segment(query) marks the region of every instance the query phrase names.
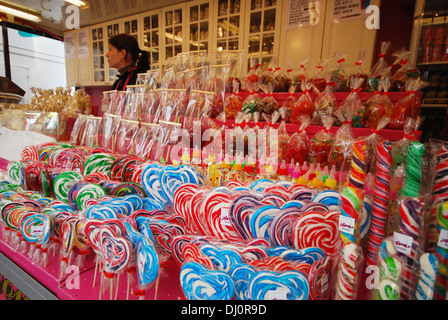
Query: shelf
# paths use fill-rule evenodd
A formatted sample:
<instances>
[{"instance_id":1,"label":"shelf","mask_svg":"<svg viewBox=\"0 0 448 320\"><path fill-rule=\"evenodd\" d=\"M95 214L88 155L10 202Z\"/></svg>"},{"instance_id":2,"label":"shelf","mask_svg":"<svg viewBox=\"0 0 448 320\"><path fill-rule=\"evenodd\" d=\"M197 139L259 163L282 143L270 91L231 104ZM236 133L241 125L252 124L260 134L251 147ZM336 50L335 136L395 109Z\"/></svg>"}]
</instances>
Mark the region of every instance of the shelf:
<instances>
[{"instance_id":1,"label":"shelf","mask_svg":"<svg viewBox=\"0 0 448 320\"><path fill-rule=\"evenodd\" d=\"M417 66L433 66L444 65L448 66L448 61L442 61L438 62L430 62L418 63Z\"/></svg>"}]
</instances>

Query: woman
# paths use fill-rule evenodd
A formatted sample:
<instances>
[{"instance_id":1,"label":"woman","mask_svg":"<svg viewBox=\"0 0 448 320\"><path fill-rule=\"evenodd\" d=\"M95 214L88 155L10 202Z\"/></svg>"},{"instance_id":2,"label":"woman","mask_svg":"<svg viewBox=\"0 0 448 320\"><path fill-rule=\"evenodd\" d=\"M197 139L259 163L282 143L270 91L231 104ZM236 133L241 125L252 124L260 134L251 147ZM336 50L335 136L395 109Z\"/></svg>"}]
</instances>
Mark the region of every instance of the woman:
<instances>
[{"instance_id":1,"label":"woman","mask_svg":"<svg viewBox=\"0 0 448 320\"><path fill-rule=\"evenodd\" d=\"M140 50L137 40L132 36L125 34L120 34L109 38L108 51L106 55L110 67L118 69L119 73L118 78L112 86L112 90L125 91L127 86L135 84L139 73L145 73L149 69L148 52Z\"/></svg>"}]
</instances>

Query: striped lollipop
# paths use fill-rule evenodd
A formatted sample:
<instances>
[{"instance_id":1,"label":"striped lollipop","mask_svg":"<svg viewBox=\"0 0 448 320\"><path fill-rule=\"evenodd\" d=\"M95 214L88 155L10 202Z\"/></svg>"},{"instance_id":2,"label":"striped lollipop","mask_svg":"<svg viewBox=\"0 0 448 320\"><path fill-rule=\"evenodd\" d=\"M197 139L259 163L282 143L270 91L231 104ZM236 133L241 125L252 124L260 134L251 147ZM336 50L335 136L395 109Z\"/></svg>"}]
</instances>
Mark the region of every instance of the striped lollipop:
<instances>
[{"instance_id":1,"label":"striped lollipop","mask_svg":"<svg viewBox=\"0 0 448 320\"><path fill-rule=\"evenodd\" d=\"M368 265L376 265L378 249L382 241L386 235L386 225L388 209L391 176L392 156L391 152L392 148L392 144L387 141L382 141L377 144L376 153L376 167L374 183L373 199L372 218L371 227L369 235L367 256L366 261Z\"/></svg>"}]
</instances>

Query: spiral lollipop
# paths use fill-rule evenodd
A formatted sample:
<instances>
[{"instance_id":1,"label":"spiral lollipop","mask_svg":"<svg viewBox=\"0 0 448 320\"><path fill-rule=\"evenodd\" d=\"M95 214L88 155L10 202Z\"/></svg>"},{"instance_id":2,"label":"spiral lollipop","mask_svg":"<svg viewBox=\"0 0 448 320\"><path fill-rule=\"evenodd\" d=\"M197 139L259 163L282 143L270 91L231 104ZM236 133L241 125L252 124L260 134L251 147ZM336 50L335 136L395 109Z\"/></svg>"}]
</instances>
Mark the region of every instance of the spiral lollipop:
<instances>
[{"instance_id":1,"label":"spiral lollipop","mask_svg":"<svg viewBox=\"0 0 448 320\"><path fill-rule=\"evenodd\" d=\"M422 170L423 158L425 154L425 145L421 143L416 141L412 141L409 145L407 150L406 157L405 174L404 183L402 191L404 196L411 197L416 197L420 196L422 179Z\"/></svg>"},{"instance_id":2,"label":"spiral lollipop","mask_svg":"<svg viewBox=\"0 0 448 320\"><path fill-rule=\"evenodd\" d=\"M367 265L375 265L379 246L386 235L386 224L388 208L390 187L391 174L392 156L391 152L392 146L390 142L382 141L377 144L376 155L376 170L375 174L373 198L372 219L368 243L368 250L366 259Z\"/></svg>"},{"instance_id":3,"label":"spiral lollipop","mask_svg":"<svg viewBox=\"0 0 448 320\"><path fill-rule=\"evenodd\" d=\"M38 161L39 159L39 153L36 146L32 145L28 145L23 148L21 155L21 160L24 161Z\"/></svg>"},{"instance_id":4,"label":"spiral lollipop","mask_svg":"<svg viewBox=\"0 0 448 320\"><path fill-rule=\"evenodd\" d=\"M436 256L430 253L423 253L420 258L420 276L417 284L417 288L415 294L415 300L432 300L434 295L434 285L435 285L438 266L438 262Z\"/></svg>"},{"instance_id":5,"label":"spiral lollipop","mask_svg":"<svg viewBox=\"0 0 448 320\"><path fill-rule=\"evenodd\" d=\"M61 200L68 202L68 194L70 189L73 185L74 184L79 181L83 179L82 175L74 171L67 171L59 174L53 182L53 191L56 197Z\"/></svg>"},{"instance_id":6,"label":"spiral lollipop","mask_svg":"<svg viewBox=\"0 0 448 320\"><path fill-rule=\"evenodd\" d=\"M352 187L347 187L343 189L341 196L342 203L341 212L341 216L352 218L355 222L354 229L351 233L348 229L348 231L341 231L341 238L345 244L350 242L355 243L359 243L359 232L357 224L359 223L359 213L362 207L360 198L356 189Z\"/></svg>"},{"instance_id":7,"label":"spiral lollipop","mask_svg":"<svg viewBox=\"0 0 448 320\"><path fill-rule=\"evenodd\" d=\"M358 283L360 276L358 270L362 258L360 248L357 244L351 242L343 244L341 252L341 260L339 264L336 277L336 289L335 300L352 300L356 298L357 291L356 291Z\"/></svg>"},{"instance_id":8,"label":"spiral lollipop","mask_svg":"<svg viewBox=\"0 0 448 320\"><path fill-rule=\"evenodd\" d=\"M349 174L348 186L362 190L364 189L365 178L366 164L366 152L367 146L365 140L356 140L353 144L353 153L350 171Z\"/></svg>"}]
</instances>

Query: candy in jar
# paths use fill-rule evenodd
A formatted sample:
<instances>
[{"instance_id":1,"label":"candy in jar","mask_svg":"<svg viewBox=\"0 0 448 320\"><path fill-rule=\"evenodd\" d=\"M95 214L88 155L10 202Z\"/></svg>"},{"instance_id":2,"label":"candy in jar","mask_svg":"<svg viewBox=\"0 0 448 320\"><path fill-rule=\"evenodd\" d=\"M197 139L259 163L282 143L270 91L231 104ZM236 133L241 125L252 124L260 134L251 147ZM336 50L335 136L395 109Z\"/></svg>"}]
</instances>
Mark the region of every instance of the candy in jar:
<instances>
[{"instance_id":1,"label":"candy in jar","mask_svg":"<svg viewBox=\"0 0 448 320\"><path fill-rule=\"evenodd\" d=\"M320 131L316 133L310 141L309 154L308 158L308 162L315 165L320 164L324 166L328 165L328 158L335 139L335 134L329 131L334 121L333 115L326 115L322 120L324 128Z\"/></svg>"}]
</instances>

